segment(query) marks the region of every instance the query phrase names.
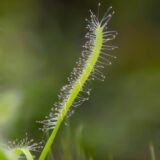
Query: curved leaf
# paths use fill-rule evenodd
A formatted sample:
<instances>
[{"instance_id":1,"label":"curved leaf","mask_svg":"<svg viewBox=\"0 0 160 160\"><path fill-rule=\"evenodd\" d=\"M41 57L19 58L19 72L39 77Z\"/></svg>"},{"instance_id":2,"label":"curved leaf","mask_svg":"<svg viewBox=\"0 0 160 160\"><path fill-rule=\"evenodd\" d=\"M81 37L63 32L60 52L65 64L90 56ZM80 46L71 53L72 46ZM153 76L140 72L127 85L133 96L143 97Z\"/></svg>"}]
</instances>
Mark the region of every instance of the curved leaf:
<instances>
[{"instance_id":1,"label":"curved leaf","mask_svg":"<svg viewBox=\"0 0 160 160\"><path fill-rule=\"evenodd\" d=\"M24 156L25 155L27 160L33 160L32 154L30 152L28 148L16 148L13 150L12 151L17 157L18 158L22 152L23 154L24 152Z\"/></svg>"}]
</instances>

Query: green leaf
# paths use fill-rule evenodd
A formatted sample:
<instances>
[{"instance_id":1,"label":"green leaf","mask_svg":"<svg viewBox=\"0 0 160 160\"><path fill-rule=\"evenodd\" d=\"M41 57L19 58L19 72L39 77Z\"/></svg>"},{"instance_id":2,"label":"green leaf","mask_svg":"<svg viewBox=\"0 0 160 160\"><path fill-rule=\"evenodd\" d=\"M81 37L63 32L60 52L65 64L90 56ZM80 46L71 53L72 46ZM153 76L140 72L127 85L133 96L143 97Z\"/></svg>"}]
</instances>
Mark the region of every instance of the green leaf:
<instances>
[{"instance_id":1,"label":"green leaf","mask_svg":"<svg viewBox=\"0 0 160 160\"><path fill-rule=\"evenodd\" d=\"M82 53L82 59L80 59L78 66L76 70L73 74L75 75L76 74L75 78L72 77L69 83L69 85L67 85L61 90L65 90L63 101L58 103L61 104L58 109L58 113L50 119L45 120L40 123L44 124L43 128L45 131L45 128L49 129L53 129L53 130L43 149L43 150L39 158L39 160L44 160L46 157L49 151L57 133L62 122L67 113L74 102L76 98L83 89L86 82L92 74L92 73L97 71L98 76L100 73L100 78L95 75L91 78L93 79L97 78L103 81L105 77L97 68L96 70L96 65L98 62L98 68L103 68L103 65L110 65L111 63L108 58L108 56L111 57L116 58L108 53L104 53L104 50L112 50L117 47L114 46L106 45L106 41L107 42L115 38L117 33L113 31L108 31L107 29L107 25L112 16L113 12L107 15L107 14L104 15L101 21L99 21L97 17L91 12L91 21L90 21L88 26L89 30L89 34L88 38L91 39L86 43L85 48L86 48L85 53L87 52L87 54L83 55ZM63 92L61 92L62 94L62 98L63 96ZM111 7L110 8L108 11L110 11ZM106 58L103 57L106 56ZM100 51L103 50L102 52Z\"/></svg>"},{"instance_id":2,"label":"green leaf","mask_svg":"<svg viewBox=\"0 0 160 160\"><path fill-rule=\"evenodd\" d=\"M32 154L30 152L27 148L16 148L12 150L12 154L13 152L16 156L17 158L18 160L18 157L22 154L20 153L24 153L24 155L25 155L27 160L33 160Z\"/></svg>"},{"instance_id":3,"label":"green leaf","mask_svg":"<svg viewBox=\"0 0 160 160\"><path fill-rule=\"evenodd\" d=\"M0 160L16 160L14 155L11 154L13 153L11 153L6 149L2 148L2 146L0 146Z\"/></svg>"},{"instance_id":4,"label":"green leaf","mask_svg":"<svg viewBox=\"0 0 160 160\"><path fill-rule=\"evenodd\" d=\"M3 160L9 160L2 149L0 147L0 159Z\"/></svg>"},{"instance_id":5,"label":"green leaf","mask_svg":"<svg viewBox=\"0 0 160 160\"><path fill-rule=\"evenodd\" d=\"M152 143L151 141L149 148L150 148L151 160L156 160L156 158L153 144Z\"/></svg>"}]
</instances>

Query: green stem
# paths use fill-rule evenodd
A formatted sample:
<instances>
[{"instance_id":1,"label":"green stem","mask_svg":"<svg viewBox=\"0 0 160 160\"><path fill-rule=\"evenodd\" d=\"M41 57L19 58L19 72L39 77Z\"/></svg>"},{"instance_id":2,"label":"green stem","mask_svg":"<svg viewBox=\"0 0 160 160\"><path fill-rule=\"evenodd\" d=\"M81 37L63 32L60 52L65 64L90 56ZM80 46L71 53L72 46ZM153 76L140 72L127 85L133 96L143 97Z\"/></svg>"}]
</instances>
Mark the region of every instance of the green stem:
<instances>
[{"instance_id":1,"label":"green stem","mask_svg":"<svg viewBox=\"0 0 160 160\"><path fill-rule=\"evenodd\" d=\"M72 104L75 99L82 88L84 84L90 75L97 61L102 47L103 39L103 34L102 29L100 25L98 25L96 31L96 37L93 51L92 52L87 64L82 73L77 80L70 94L68 99L66 101L60 115L59 116L54 129L51 134L51 135L48 140L40 156L39 160L44 160L46 157L53 142L60 126L65 116Z\"/></svg>"},{"instance_id":2,"label":"green stem","mask_svg":"<svg viewBox=\"0 0 160 160\"><path fill-rule=\"evenodd\" d=\"M33 160L33 158L30 152L27 148L16 148L12 150L12 154L13 153L17 156L17 160L18 158L22 152L25 154L27 160Z\"/></svg>"},{"instance_id":3,"label":"green stem","mask_svg":"<svg viewBox=\"0 0 160 160\"><path fill-rule=\"evenodd\" d=\"M150 143L150 148L151 160L156 160L155 151L154 152L154 147L152 143Z\"/></svg>"}]
</instances>

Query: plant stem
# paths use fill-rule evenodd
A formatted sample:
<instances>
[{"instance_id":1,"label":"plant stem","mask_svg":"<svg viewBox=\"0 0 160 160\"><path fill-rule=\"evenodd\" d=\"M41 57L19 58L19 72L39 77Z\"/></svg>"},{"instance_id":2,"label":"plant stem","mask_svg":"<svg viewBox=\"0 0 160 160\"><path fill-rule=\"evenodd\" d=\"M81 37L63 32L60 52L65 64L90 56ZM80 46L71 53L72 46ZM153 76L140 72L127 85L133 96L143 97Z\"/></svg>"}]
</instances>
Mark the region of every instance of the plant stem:
<instances>
[{"instance_id":1,"label":"plant stem","mask_svg":"<svg viewBox=\"0 0 160 160\"><path fill-rule=\"evenodd\" d=\"M62 109L57 121L54 129L51 134L51 135L48 140L39 158L39 160L44 160L46 157L53 142L60 126L65 116L78 94L81 90L84 84L87 80L91 73L98 59L99 55L100 54L103 42L103 31L100 25L97 25L96 32L96 37L94 45L94 48L88 61L82 73L77 80L69 96L64 105L63 109Z\"/></svg>"},{"instance_id":2,"label":"plant stem","mask_svg":"<svg viewBox=\"0 0 160 160\"><path fill-rule=\"evenodd\" d=\"M151 160L156 160L155 151L154 152L154 147L152 143L151 142L149 147L150 147Z\"/></svg>"},{"instance_id":3,"label":"plant stem","mask_svg":"<svg viewBox=\"0 0 160 160\"><path fill-rule=\"evenodd\" d=\"M16 148L11 152L13 153L17 156L17 160L18 158L22 152L25 154L27 160L33 160L33 159L32 155L28 149L29 148L23 148L25 147L21 148Z\"/></svg>"}]
</instances>

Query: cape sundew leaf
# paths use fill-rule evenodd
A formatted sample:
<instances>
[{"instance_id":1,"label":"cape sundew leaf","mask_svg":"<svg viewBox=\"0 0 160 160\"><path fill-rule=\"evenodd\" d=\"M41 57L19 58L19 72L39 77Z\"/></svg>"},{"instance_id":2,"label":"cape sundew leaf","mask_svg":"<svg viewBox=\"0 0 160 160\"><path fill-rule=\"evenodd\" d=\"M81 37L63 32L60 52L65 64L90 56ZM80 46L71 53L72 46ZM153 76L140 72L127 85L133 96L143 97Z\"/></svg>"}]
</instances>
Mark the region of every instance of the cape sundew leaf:
<instances>
[{"instance_id":1,"label":"cape sundew leaf","mask_svg":"<svg viewBox=\"0 0 160 160\"><path fill-rule=\"evenodd\" d=\"M59 95L59 102L55 103L55 107L51 109L51 112L48 117L47 115L45 120L39 122L43 124L43 131L53 130L51 135L48 140L40 156L39 160L44 160L51 146L59 128L64 118L68 112L72 114L71 106L75 107L80 105L86 100L88 100L88 96L90 93L90 89L87 88L86 85L88 81L96 79L104 81L105 77L101 71L104 67L104 65L111 65L110 58L116 58L116 57L106 52L106 51L115 49L117 47L112 46L107 43L112 40L116 37L117 33L116 31L108 31L107 25L115 11L112 11L112 7L110 7L103 16L101 20L100 20L94 15L92 11L90 11L90 20L86 20L88 24L87 25L88 32L85 37L89 39L84 46L85 50L82 52L82 56L80 57L76 67L73 70L70 77L68 79L68 84L62 87L61 91Z\"/></svg>"}]
</instances>

